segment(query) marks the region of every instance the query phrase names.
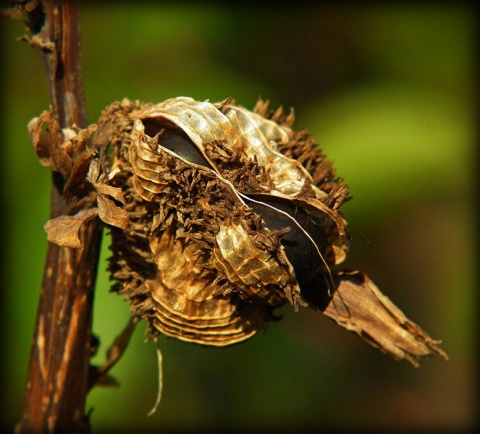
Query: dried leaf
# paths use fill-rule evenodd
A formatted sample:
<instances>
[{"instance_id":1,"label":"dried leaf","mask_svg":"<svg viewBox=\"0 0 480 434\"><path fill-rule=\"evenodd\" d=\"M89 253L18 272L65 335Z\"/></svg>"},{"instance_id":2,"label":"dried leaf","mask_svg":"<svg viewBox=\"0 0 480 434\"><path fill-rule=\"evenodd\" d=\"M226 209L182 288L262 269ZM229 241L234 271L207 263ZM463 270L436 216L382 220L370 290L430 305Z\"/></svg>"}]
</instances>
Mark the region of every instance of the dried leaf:
<instances>
[{"instance_id":1,"label":"dried leaf","mask_svg":"<svg viewBox=\"0 0 480 434\"><path fill-rule=\"evenodd\" d=\"M125 200L122 189L120 188L111 186L106 184L99 183L95 183L93 184L99 195L105 196L109 196L119 202L125 205Z\"/></svg>"},{"instance_id":2,"label":"dried leaf","mask_svg":"<svg viewBox=\"0 0 480 434\"><path fill-rule=\"evenodd\" d=\"M61 130L63 131L65 143L67 140L72 142L72 148L77 155L86 151L92 154L95 154L97 150L95 146L92 143L92 138L97 129L98 128L96 124L91 124L87 128L81 129L75 126Z\"/></svg>"},{"instance_id":3,"label":"dried leaf","mask_svg":"<svg viewBox=\"0 0 480 434\"><path fill-rule=\"evenodd\" d=\"M44 123L50 123L51 119L51 111L43 111L39 117L36 117L31 120L28 125L28 129L31 143L38 157L41 164L47 167L53 168L53 162L51 158L50 152L50 148L46 133L43 128Z\"/></svg>"},{"instance_id":4,"label":"dried leaf","mask_svg":"<svg viewBox=\"0 0 480 434\"><path fill-rule=\"evenodd\" d=\"M98 215L102 221L103 221L107 224L123 229L125 229L128 227L129 219L127 211L117 206L114 201L110 199L104 194L98 194L97 200L98 206Z\"/></svg>"},{"instance_id":5,"label":"dried leaf","mask_svg":"<svg viewBox=\"0 0 480 434\"><path fill-rule=\"evenodd\" d=\"M376 286L367 276L360 272L342 272L333 277L337 288L330 302L323 313L348 330L357 334L370 344L398 359L405 359L417 367L419 357L438 355L448 360L446 354L436 346L440 341L433 340L419 327L408 319Z\"/></svg>"},{"instance_id":6,"label":"dried leaf","mask_svg":"<svg viewBox=\"0 0 480 434\"><path fill-rule=\"evenodd\" d=\"M102 174L102 169L101 165L99 161L95 159L91 161L87 175L87 180L93 185L94 185L99 182L99 180Z\"/></svg>"},{"instance_id":7,"label":"dried leaf","mask_svg":"<svg viewBox=\"0 0 480 434\"><path fill-rule=\"evenodd\" d=\"M50 220L46 223L44 228L47 233L47 238L50 242L58 245L62 247L79 248L83 248L83 243L78 234L82 225L96 217L99 212L97 208L92 208L80 211L75 216L61 216Z\"/></svg>"},{"instance_id":8,"label":"dried leaf","mask_svg":"<svg viewBox=\"0 0 480 434\"><path fill-rule=\"evenodd\" d=\"M80 154L76 159L69 177L64 189L66 195L71 196L86 196L87 192L87 189L91 190L91 187L87 180L86 176L88 172L90 164L93 158L93 154L85 151Z\"/></svg>"}]
</instances>

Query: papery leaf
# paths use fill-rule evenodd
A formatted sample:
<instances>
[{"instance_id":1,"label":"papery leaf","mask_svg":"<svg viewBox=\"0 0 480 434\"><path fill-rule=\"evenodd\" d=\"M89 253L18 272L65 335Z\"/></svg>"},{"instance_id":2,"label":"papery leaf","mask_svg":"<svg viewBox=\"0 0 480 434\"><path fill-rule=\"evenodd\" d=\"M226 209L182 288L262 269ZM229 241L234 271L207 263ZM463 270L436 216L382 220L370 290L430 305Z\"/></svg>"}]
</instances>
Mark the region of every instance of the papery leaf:
<instances>
[{"instance_id":1,"label":"papery leaf","mask_svg":"<svg viewBox=\"0 0 480 434\"><path fill-rule=\"evenodd\" d=\"M432 339L417 325L408 319L377 287L367 276L360 272L342 272L332 276L337 287L323 314L331 318L339 325L355 333L372 345L398 359L407 359L413 366L418 366L418 359L421 357L437 355L447 359L446 353L437 347L438 341Z\"/></svg>"},{"instance_id":2,"label":"papery leaf","mask_svg":"<svg viewBox=\"0 0 480 434\"><path fill-rule=\"evenodd\" d=\"M98 194L97 200L98 206L98 215L102 221L103 221L107 224L123 229L125 229L128 227L129 219L127 211L117 206L114 201L110 199L104 194Z\"/></svg>"},{"instance_id":3,"label":"papery leaf","mask_svg":"<svg viewBox=\"0 0 480 434\"><path fill-rule=\"evenodd\" d=\"M80 211L75 216L61 216L50 220L46 223L44 228L47 233L47 238L50 242L58 245L62 247L79 248L83 248L83 242L79 237L79 231L82 225L96 217L98 214L98 208L91 208L89 209Z\"/></svg>"}]
</instances>

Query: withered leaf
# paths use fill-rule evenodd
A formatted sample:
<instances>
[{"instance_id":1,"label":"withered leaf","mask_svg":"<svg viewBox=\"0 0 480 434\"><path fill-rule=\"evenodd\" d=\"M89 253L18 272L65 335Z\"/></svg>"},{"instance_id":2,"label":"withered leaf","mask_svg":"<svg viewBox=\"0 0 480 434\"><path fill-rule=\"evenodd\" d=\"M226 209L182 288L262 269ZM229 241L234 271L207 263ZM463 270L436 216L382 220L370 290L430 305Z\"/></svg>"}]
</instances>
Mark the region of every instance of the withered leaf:
<instances>
[{"instance_id":1,"label":"withered leaf","mask_svg":"<svg viewBox=\"0 0 480 434\"><path fill-rule=\"evenodd\" d=\"M123 204L125 204L126 203L124 197L123 192L121 188L111 186L106 184L99 183L95 183L93 184L99 195L105 196L109 196L119 202Z\"/></svg>"},{"instance_id":2,"label":"withered leaf","mask_svg":"<svg viewBox=\"0 0 480 434\"><path fill-rule=\"evenodd\" d=\"M94 155L89 152L85 151L80 154L76 159L74 164L72 168L71 174L65 186L65 194L72 195L86 195L85 191L88 184L86 176L88 172L90 164Z\"/></svg>"},{"instance_id":3,"label":"withered leaf","mask_svg":"<svg viewBox=\"0 0 480 434\"><path fill-rule=\"evenodd\" d=\"M102 221L108 224L122 229L126 229L128 227L129 219L127 211L117 206L114 201L108 198L106 194L99 193L97 198L98 210L98 215ZM121 189L114 189L119 190L121 195ZM123 201L123 194L121 198ZM108 185L103 187L109 187ZM117 200L121 201L120 199Z\"/></svg>"},{"instance_id":4,"label":"withered leaf","mask_svg":"<svg viewBox=\"0 0 480 434\"><path fill-rule=\"evenodd\" d=\"M83 248L83 243L79 236L79 231L82 225L96 217L99 212L98 208L92 208L78 212L73 216L68 216L64 215L50 220L46 223L44 227L47 234L47 238L50 242L58 245L62 247L67 247L80 249Z\"/></svg>"},{"instance_id":5,"label":"withered leaf","mask_svg":"<svg viewBox=\"0 0 480 434\"><path fill-rule=\"evenodd\" d=\"M49 167L53 170L61 173L66 179L70 174L73 166L72 153L71 130L65 130L66 137L61 130L57 119L53 118L50 111L45 111L37 118L33 118L28 125L29 134L32 145L42 165ZM49 126L44 130L43 128L46 123Z\"/></svg>"},{"instance_id":6,"label":"withered leaf","mask_svg":"<svg viewBox=\"0 0 480 434\"><path fill-rule=\"evenodd\" d=\"M53 168L53 162L51 158L50 151L49 143L47 139L46 134L43 129L43 125L46 123L50 123L51 119L51 111L43 111L39 117L36 117L31 120L28 125L28 129L31 143L38 157L41 164L47 167Z\"/></svg>"},{"instance_id":7,"label":"withered leaf","mask_svg":"<svg viewBox=\"0 0 480 434\"><path fill-rule=\"evenodd\" d=\"M437 355L447 359L447 355L436 345L441 342L433 340L418 326L407 318L376 286L366 275L357 271L341 272L333 276L337 288L323 313L332 319L339 325L355 333L372 345L398 359L405 359L417 368L420 357Z\"/></svg>"},{"instance_id":8,"label":"withered leaf","mask_svg":"<svg viewBox=\"0 0 480 434\"><path fill-rule=\"evenodd\" d=\"M92 160L89 165L87 176L87 180L93 185L95 185L99 181L102 171L102 169L99 161L97 160Z\"/></svg>"}]
</instances>

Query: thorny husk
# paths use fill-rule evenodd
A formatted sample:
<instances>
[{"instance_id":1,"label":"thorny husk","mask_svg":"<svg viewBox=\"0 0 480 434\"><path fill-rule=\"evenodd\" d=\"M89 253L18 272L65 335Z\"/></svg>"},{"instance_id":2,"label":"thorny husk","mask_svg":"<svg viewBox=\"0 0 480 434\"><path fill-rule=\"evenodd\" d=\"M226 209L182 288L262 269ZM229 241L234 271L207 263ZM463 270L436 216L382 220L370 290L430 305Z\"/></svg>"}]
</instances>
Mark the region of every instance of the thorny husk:
<instances>
[{"instance_id":1,"label":"thorny husk","mask_svg":"<svg viewBox=\"0 0 480 434\"><path fill-rule=\"evenodd\" d=\"M275 319L274 309L287 302L295 306L308 306L324 314L376 347L398 359L405 359L417 366L419 357L445 354L429 336L402 314L363 273L334 270L345 259L349 241L346 222L339 210L349 191L307 131L292 131L293 112L269 111L267 102L260 100L252 113L228 100L218 104L200 103L187 98L176 98L160 104L132 102L126 99L106 107L97 123L84 130L61 131L46 111L29 125L32 142L42 164L62 173L66 180L65 189L71 200L71 213L48 222L46 226L49 240L63 246L82 248L77 232L82 223L98 216L110 229L112 237L110 271L114 289L129 301L134 317L148 319L150 337L161 333L198 344L223 346L243 341ZM288 202L318 225L326 239L324 249L318 251L323 262L318 273L301 286L282 238L287 231L271 229L254 209L254 203L275 205L279 201ZM191 160L166 148L172 138L193 144ZM53 154L44 136L63 134L64 146Z\"/></svg>"}]
</instances>

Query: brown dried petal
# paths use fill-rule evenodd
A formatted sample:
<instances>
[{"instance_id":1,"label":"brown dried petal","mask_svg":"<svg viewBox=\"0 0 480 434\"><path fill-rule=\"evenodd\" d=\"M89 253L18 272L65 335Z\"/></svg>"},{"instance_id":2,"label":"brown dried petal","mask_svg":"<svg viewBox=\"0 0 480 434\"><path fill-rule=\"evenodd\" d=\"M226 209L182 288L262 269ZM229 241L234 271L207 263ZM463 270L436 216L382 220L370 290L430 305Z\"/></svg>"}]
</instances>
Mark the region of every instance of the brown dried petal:
<instances>
[{"instance_id":1,"label":"brown dried petal","mask_svg":"<svg viewBox=\"0 0 480 434\"><path fill-rule=\"evenodd\" d=\"M62 132L58 122L55 118L52 118L50 112L44 111L38 118L34 118L30 121L28 126L31 143L42 165L49 167L53 170L61 173L66 179L70 176L73 165L72 152L73 154L73 146L72 139L76 133L73 129L67 129ZM46 130L43 129L44 124L48 124Z\"/></svg>"},{"instance_id":2,"label":"brown dried petal","mask_svg":"<svg viewBox=\"0 0 480 434\"><path fill-rule=\"evenodd\" d=\"M196 101L191 98L181 97L168 100L154 107L145 113L144 118L165 119L173 123L182 129L202 152L206 154L206 144L215 143L216 147L225 146L227 151L232 151L237 155L241 149L242 165L253 159L268 171L277 191L290 195L298 194L307 180L311 181L311 177L301 164L294 160L286 157L271 147L274 138L282 142L290 140L288 130L275 125L272 121L264 120L265 124L261 124L261 117L240 107L222 104L222 111L207 101L203 102ZM204 155L212 162L211 155ZM318 191L319 196L326 196L322 192ZM270 135L265 135L263 129Z\"/></svg>"}]
</instances>

